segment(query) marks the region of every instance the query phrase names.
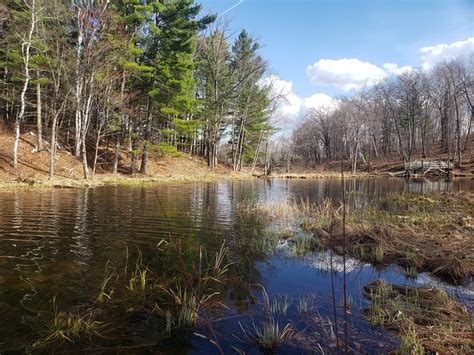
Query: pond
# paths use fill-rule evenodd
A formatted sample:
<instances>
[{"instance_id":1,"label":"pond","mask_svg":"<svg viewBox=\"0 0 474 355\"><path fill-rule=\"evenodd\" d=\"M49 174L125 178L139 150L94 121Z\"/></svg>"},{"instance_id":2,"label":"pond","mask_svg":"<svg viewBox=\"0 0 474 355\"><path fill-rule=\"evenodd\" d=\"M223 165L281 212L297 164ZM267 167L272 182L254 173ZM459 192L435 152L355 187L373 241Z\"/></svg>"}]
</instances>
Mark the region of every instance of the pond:
<instances>
[{"instance_id":1,"label":"pond","mask_svg":"<svg viewBox=\"0 0 474 355\"><path fill-rule=\"evenodd\" d=\"M94 351L128 349L138 352L218 353L216 340L225 353L260 353L260 348L250 335L267 315L266 301L281 308L277 317L280 327L291 324L293 338L277 349L277 353L307 353L314 348L326 353L334 352L335 308L340 339L342 335L342 259L325 251L296 256L286 244L265 245L266 234L272 233L272 226L255 216L243 216L237 211L242 202L275 202L289 200L319 203L328 197L336 202L341 199L341 181L336 179L306 180L255 180L157 185L152 187L101 187L81 189L17 190L0 193L0 353L27 350L44 337L41 330L55 312L75 310L82 305L93 305L108 269L119 273L135 268L132 260L138 260L156 275L169 275L179 269L181 264L196 265L204 253L211 260L223 245L226 249L232 276L227 279L218 300L226 306L200 310L204 316L189 333L172 333L167 339L153 337L161 325L149 314L133 312L133 306L125 307L134 315L116 314L109 323L118 322L117 328L111 327L101 339L103 349L78 341L46 344L63 351L84 350ZM415 279L407 279L397 266L378 268L350 259L346 260L348 297L350 308L348 323L350 348L357 353L381 353L397 347L397 340L388 330L374 327L362 316L369 303L362 291L367 283L379 279L393 283L413 285L436 285L456 294L461 300L473 301L474 293L473 283L460 287L449 286L430 274L419 274ZM371 199L391 193L474 190L474 179L458 179L450 182L408 181L394 178L346 179L350 206L362 209ZM159 249L179 239L181 259L170 254L160 259Z\"/></svg>"}]
</instances>

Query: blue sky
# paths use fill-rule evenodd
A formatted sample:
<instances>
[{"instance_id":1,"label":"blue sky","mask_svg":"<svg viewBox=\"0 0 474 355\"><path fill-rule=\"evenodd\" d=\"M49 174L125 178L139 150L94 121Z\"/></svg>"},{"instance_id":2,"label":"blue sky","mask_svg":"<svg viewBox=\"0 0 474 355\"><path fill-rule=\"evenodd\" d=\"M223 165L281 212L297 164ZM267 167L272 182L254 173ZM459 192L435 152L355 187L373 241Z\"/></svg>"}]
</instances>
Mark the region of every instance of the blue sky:
<instances>
[{"instance_id":1,"label":"blue sky","mask_svg":"<svg viewBox=\"0 0 474 355\"><path fill-rule=\"evenodd\" d=\"M424 47L461 41L474 36L474 0L326 0L246 0L225 15L231 20L231 29L237 33L244 27L263 43L262 55L269 61L270 71L283 79L293 83L293 89L299 96L309 96L317 92L333 95L344 93L341 87L328 84L322 85L317 81L312 83L307 73L307 67L321 59L329 59L356 58L380 67L385 63L395 63L399 66L421 67L422 63L420 49ZM200 0L205 12L221 13L241 1L235 0Z\"/></svg>"}]
</instances>

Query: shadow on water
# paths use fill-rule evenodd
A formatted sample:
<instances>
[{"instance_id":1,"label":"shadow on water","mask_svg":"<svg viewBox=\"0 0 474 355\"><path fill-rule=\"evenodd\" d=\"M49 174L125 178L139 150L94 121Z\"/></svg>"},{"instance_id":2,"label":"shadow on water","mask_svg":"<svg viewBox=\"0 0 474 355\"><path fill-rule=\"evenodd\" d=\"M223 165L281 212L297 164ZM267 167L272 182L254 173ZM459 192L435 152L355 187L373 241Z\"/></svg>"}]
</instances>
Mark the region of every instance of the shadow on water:
<instances>
[{"instance_id":1,"label":"shadow on water","mask_svg":"<svg viewBox=\"0 0 474 355\"><path fill-rule=\"evenodd\" d=\"M108 263L118 270L127 269L126 249L136 259L139 250L142 261L158 278L177 274L178 261L172 254L160 259L156 246L162 239L169 243L179 239L186 264L191 268L199 258L201 245L210 257L225 243L232 266L222 301L227 307L207 312L225 353L238 349L247 353L259 353L259 347L251 336L269 316L262 285L268 294L268 302L278 309L272 316L282 329L286 324L291 324L293 336L276 350L280 353L320 351L334 352L334 325L332 321L331 276L328 253L324 251L295 256L284 244L270 246L265 242L272 228L256 216L241 217L237 207L242 201L273 202L291 199L320 203L327 197L337 202L342 198L339 180L254 180L162 185L152 188L104 187L81 189L1 192L0 200L0 352L12 349L23 350L38 341L43 319L53 316L53 298L58 309L65 310L88 304L96 297ZM350 348L356 352L378 353L395 348L398 342L388 331L373 327L362 317L362 311L368 307L368 300L362 296L363 286L379 278L391 283L419 286L426 283L445 287L462 297L473 300L473 286L451 288L428 274L420 274L416 279L407 279L397 267L391 266L381 269L349 259L347 263L348 298L350 302ZM468 178L449 181L378 179L347 179L346 185L351 207L363 209L372 199L391 193L413 192L417 193L474 190L474 181ZM205 324L199 321L193 333L154 340L152 350L198 353L217 353ZM129 344L130 333L124 332L122 323L120 330L112 330L105 342L109 348ZM137 317L132 324L141 342L150 331L151 319ZM335 257L336 299L342 299L342 261Z\"/></svg>"}]
</instances>

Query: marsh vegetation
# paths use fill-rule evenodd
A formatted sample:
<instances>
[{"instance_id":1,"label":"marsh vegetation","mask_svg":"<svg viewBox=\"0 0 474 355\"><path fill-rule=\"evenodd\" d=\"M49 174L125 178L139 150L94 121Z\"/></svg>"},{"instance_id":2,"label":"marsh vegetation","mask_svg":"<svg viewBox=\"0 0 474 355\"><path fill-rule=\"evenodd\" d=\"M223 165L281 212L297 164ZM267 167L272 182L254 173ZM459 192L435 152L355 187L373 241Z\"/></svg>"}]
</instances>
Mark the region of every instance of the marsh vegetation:
<instances>
[{"instance_id":1,"label":"marsh vegetation","mask_svg":"<svg viewBox=\"0 0 474 355\"><path fill-rule=\"evenodd\" d=\"M415 277L419 271L429 271L454 283L460 283L474 277L474 221L474 195L467 191L454 194L389 194L364 205L363 209L348 209L346 217L346 235L342 234L342 206L326 198L321 204L313 204L306 200L264 204L260 203L239 204L240 213L257 215L264 219L276 221L281 228L280 233L275 235L281 240L290 240L296 254L323 248L330 248L342 255L343 237L347 238L347 252L352 256L362 261L380 265L397 264L403 267L408 277ZM301 229L312 234L314 238L292 238L291 221L300 223Z\"/></svg>"},{"instance_id":2,"label":"marsh vegetation","mask_svg":"<svg viewBox=\"0 0 474 355\"><path fill-rule=\"evenodd\" d=\"M401 334L400 353L404 354L445 353L471 353L474 348L472 318L465 306L458 303L454 298L449 296L444 290L427 286L418 288L388 284L382 281L377 281L367 285L365 289L367 296L372 302L366 314L369 319L374 325L396 330Z\"/></svg>"},{"instance_id":3,"label":"marsh vegetation","mask_svg":"<svg viewBox=\"0 0 474 355\"><path fill-rule=\"evenodd\" d=\"M265 204L257 203L240 206L240 212L246 214L256 214L265 219L276 221L284 229L276 238L289 245L289 255L303 255L327 249L341 255L345 252L355 259L380 267L396 264L403 268L406 279L416 279L419 272L429 272L454 284L472 283L474 275L474 227L473 223L474 209L474 197L472 193L460 192L422 195L414 194L390 194L367 203L362 210L355 208L347 212L343 229L342 206L326 198L321 204L312 204L306 200ZM445 353L465 353L474 350L472 318L465 305L460 304L442 289L426 286L420 288L388 284L378 279L365 287L365 292L371 303L365 314L372 324L398 331L400 335L400 353L422 354L426 352ZM301 236L286 227L289 220L298 221L302 230L312 235Z\"/></svg>"}]
</instances>

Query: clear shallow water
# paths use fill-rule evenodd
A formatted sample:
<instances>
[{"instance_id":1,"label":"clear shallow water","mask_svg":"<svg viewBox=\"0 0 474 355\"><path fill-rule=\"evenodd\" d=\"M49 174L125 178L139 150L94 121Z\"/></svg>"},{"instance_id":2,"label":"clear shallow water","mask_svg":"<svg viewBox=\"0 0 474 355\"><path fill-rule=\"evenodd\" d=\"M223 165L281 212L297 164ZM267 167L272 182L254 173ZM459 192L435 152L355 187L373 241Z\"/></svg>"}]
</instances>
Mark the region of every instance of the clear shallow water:
<instances>
[{"instance_id":1,"label":"clear shallow water","mask_svg":"<svg viewBox=\"0 0 474 355\"><path fill-rule=\"evenodd\" d=\"M338 201L341 197L340 180L254 180L162 185L151 188L109 187L37 191L20 190L0 193L0 351L17 347L31 330L30 323L38 313L51 311L51 300L55 295L63 307L82 303L96 295L108 259L119 265L123 262L125 244L131 250L138 247L142 250L144 260L152 263L156 244L162 239L169 239L171 229L175 238L192 240L204 246L210 252L219 248L224 240L229 249L231 258L241 266L242 276L240 282L246 286L230 284L228 298L230 309L211 316L225 351L232 352L232 344L249 353L258 353L259 349L253 343L235 335L241 333L241 324L251 327L263 317L260 288L256 284L263 285L271 298L280 295L287 295L291 304L287 316L280 318L281 323L291 322L298 331L298 340L279 348L280 353L305 353L319 342L324 348L328 343L326 331L331 328L314 325L309 319L302 320L297 311L298 297L311 294L314 310L321 319L333 319L332 304L331 274L328 270L328 253L323 253L296 257L289 255L285 247L265 254L253 247L255 240L264 238L269 226L254 218L242 218L237 212L239 202L247 201L273 202L289 199L307 199L311 202L320 202L327 197ZM363 318L361 312L368 304L361 290L368 282L381 278L389 282L416 285L427 283L448 286L428 274L422 274L415 280L407 280L396 266L379 270L349 259L348 264L348 289L352 305L350 319L351 347L357 352L379 353L396 346L396 340L386 331L372 328ZM390 193L412 192L416 193L467 190L474 190L474 180L462 179L447 183L443 181L436 182L406 181L399 179L355 179L346 181L346 189L351 193L350 204L356 208L363 208L370 199ZM199 353L216 353L215 347L207 340L191 335L187 344L173 343L165 351L178 347L182 352ZM341 315L341 266L335 258L337 272L334 276L339 317ZM448 288L465 299L473 299L473 286L469 285L463 288ZM201 328L198 333L208 334L207 328Z\"/></svg>"}]
</instances>

